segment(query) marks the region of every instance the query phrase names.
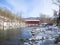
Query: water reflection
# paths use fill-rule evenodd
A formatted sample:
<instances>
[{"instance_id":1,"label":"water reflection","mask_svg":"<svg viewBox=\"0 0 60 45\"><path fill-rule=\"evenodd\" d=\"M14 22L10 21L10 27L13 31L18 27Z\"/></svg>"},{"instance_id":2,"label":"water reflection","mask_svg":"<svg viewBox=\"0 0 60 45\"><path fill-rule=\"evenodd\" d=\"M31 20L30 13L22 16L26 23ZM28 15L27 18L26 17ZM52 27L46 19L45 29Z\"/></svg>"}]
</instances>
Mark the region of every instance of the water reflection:
<instances>
[{"instance_id":1,"label":"water reflection","mask_svg":"<svg viewBox=\"0 0 60 45\"><path fill-rule=\"evenodd\" d=\"M19 40L22 39L20 38L25 39L29 38L33 35L31 33L27 31L27 28L23 28L19 29L11 30L7 30L3 31L5 30L0 30L0 45L23 45L23 40Z\"/></svg>"},{"instance_id":2,"label":"water reflection","mask_svg":"<svg viewBox=\"0 0 60 45\"><path fill-rule=\"evenodd\" d=\"M21 36L20 34L21 38L25 39L28 38L30 38L32 36L31 32L29 32L27 28L21 30Z\"/></svg>"}]
</instances>

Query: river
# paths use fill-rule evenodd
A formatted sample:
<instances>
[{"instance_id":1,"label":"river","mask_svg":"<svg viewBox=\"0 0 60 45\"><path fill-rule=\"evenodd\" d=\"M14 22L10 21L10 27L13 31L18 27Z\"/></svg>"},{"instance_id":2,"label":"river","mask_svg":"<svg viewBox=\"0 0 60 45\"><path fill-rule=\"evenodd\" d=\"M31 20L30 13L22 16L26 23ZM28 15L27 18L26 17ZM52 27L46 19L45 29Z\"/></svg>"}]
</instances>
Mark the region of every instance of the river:
<instances>
[{"instance_id":1,"label":"river","mask_svg":"<svg viewBox=\"0 0 60 45\"><path fill-rule=\"evenodd\" d=\"M28 30L30 29L26 27L22 27L24 28L15 29L9 30L0 30L0 45L24 45L24 40L20 40L23 39L27 39L31 37L32 36L31 32L27 31Z\"/></svg>"}]
</instances>

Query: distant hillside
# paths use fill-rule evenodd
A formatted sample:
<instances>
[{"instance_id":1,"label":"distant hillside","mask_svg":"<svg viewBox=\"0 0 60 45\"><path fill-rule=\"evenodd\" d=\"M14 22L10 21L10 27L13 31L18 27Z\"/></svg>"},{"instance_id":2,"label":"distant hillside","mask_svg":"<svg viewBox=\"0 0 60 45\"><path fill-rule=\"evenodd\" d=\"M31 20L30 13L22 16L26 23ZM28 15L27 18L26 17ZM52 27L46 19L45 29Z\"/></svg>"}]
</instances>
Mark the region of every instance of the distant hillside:
<instances>
[{"instance_id":1,"label":"distant hillside","mask_svg":"<svg viewBox=\"0 0 60 45\"><path fill-rule=\"evenodd\" d=\"M17 16L17 14L12 13L10 10L2 8L0 8L0 20L5 21L19 21L19 22L23 21L22 18L23 17Z\"/></svg>"}]
</instances>

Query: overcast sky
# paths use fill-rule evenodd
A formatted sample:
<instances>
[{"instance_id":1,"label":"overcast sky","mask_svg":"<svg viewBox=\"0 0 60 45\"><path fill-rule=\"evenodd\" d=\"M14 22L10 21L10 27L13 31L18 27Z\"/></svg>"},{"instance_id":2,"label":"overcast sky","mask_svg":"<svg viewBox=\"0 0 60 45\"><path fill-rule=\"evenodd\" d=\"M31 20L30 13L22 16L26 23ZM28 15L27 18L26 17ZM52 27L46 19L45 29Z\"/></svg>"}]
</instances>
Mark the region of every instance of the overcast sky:
<instances>
[{"instance_id":1,"label":"overcast sky","mask_svg":"<svg viewBox=\"0 0 60 45\"><path fill-rule=\"evenodd\" d=\"M13 12L16 13L20 14L21 12L23 18L24 17L37 17L41 14L45 14L49 16L52 16L53 14L52 8L53 9L54 9L58 11L58 6L57 6L51 3L53 2L50 0L0 0L0 7L4 7L7 8Z\"/></svg>"}]
</instances>

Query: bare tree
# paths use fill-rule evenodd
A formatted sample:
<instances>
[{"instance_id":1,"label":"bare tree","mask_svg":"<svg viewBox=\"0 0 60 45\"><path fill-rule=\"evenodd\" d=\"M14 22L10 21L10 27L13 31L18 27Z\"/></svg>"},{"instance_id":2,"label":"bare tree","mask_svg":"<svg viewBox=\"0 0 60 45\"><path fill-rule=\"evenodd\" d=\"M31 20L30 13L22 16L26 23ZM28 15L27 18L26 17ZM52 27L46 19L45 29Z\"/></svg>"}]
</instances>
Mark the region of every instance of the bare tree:
<instances>
[{"instance_id":1,"label":"bare tree","mask_svg":"<svg viewBox=\"0 0 60 45\"><path fill-rule=\"evenodd\" d=\"M53 16L54 16L53 20L54 24L57 24L57 21L58 15L56 10L53 10L54 14Z\"/></svg>"},{"instance_id":2,"label":"bare tree","mask_svg":"<svg viewBox=\"0 0 60 45\"><path fill-rule=\"evenodd\" d=\"M57 20L57 25L60 25L60 0L52 0L53 4L57 5L59 8L59 10Z\"/></svg>"},{"instance_id":3,"label":"bare tree","mask_svg":"<svg viewBox=\"0 0 60 45\"><path fill-rule=\"evenodd\" d=\"M49 23L51 21L49 16L48 18L47 15L42 14L41 13L40 18L41 23Z\"/></svg>"}]
</instances>

